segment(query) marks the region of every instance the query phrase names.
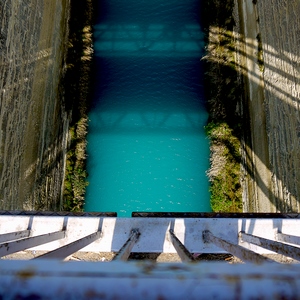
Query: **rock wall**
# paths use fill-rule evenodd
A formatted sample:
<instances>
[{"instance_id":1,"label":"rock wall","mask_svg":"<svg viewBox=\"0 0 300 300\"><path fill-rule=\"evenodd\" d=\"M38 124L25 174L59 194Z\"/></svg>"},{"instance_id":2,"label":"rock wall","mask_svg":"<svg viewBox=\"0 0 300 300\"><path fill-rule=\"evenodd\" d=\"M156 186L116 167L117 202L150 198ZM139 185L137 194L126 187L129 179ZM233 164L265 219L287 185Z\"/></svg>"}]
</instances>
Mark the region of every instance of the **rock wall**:
<instances>
[{"instance_id":1,"label":"rock wall","mask_svg":"<svg viewBox=\"0 0 300 300\"><path fill-rule=\"evenodd\" d=\"M300 82L300 70L299 66L300 56L300 21L299 17L300 11L300 2L296 0L272 0L268 1L236 0L236 6L238 10L240 29L238 43L241 74L244 78L246 100L249 116L249 133L244 142L245 173L244 188L245 211L268 212L299 212L300 206Z\"/></svg>"},{"instance_id":2,"label":"rock wall","mask_svg":"<svg viewBox=\"0 0 300 300\"><path fill-rule=\"evenodd\" d=\"M1 29L0 48L0 179L0 209L9 210L36 210L40 209L53 210L59 209L60 205L64 172L64 162L68 124L68 116L64 108L64 93L61 80L65 71L65 60L68 30L69 6L69 0L27 0L23 1L5 0L0 0Z\"/></svg>"},{"instance_id":3,"label":"rock wall","mask_svg":"<svg viewBox=\"0 0 300 300\"><path fill-rule=\"evenodd\" d=\"M22 1L0 0L1 29L0 36L0 209L10 210L19 209L31 210L35 209L58 210L62 206L61 199L69 116L65 109L64 91L61 81L66 70L66 54L70 5L70 0L28 0ZM300 208L300 72L299 64L300 58L300 2L296 0L233 0L235 4L237 25L235 34L238 53L236 61L245 89L246 108L245 120L248 131L243 144L244 168L243 186L244 190L244 210L260 212L298 212Z\"/></svg>"}]
</instances>

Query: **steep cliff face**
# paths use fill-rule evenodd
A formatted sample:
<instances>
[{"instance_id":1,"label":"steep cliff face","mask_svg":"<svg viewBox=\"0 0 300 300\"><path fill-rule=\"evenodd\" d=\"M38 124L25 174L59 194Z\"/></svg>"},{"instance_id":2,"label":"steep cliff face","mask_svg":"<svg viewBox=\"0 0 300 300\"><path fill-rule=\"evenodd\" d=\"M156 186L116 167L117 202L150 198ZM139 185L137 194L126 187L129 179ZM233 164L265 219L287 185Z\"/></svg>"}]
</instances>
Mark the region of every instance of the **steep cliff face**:
<instances>
[{"instance_id":1,"label":"steep cliff face","mask_svg":"<svg viewBox=\"0 0 300 300\"><path fill-rule=\"evenodd\" d=\"M299 66L300 56L299 40L300 32L300 2L296 0L287 1L275 0L268 1L250 0L213 0L206 2L207 12L205 13L208 36L207 56L208 66L206 74L208 91L207 95L211 121L208 128L211 140L211 167L208 174L212 183L212 195L218 211L233 211L239 209L242 200L244 212L300 212L300 107L299 103L300 87L300 70ZM237 145L241 155L237 155ZM236 179L240 179L241 189Z\"/></svg>"},{"instance_id":2,"label":"steep cliff face","mask_svg":"<svg viewBox=\"0 0 300 300\"><path fill-rule=\"evenodd\" d=\"M68 117L64 107L64 98L61 80L65 70L64 66L67 41L69 10L69 0L40 0L22 1L0 0L1 29L0 50L0 158L0 209L24 209L28 210L39 209L57 210L60 205L63 177L64 161L68 123Z\"/></svg>"},{"instance_id":3,"label":"steep cliff face","mask_svg":"<svg viewBox=\"0 0 300 300\"><path fill-rule=\"evenodd\" d=\"M239 47L240 69L245 81L247 103L249 110L249 135L244 144L245 168L245 210L263 212L299 212L300 208L300 104L299 100L300 92L300 71L299 67L300 53L299 43L300 31L300 4L299 0L243 1L236 0L236 5L239 11L240 29Z\"/></svg>"},{"instance_id":4,"label":"steep cliff face","mask_svg":"<svg viewBox=\"0 0 300 300\"><path fill-rule=\"evenodd\" d=\"M0 209L35 209L58 210L62 207L61 199L69 121L69 115L65 108L64 89L61 81L66 70L65 58L68 41L68 23L70 8L70 0L36 0L26 1L0 0L0 148ZM220 31L226 39L230 36L235 39L237 54L235 60L235 67L245 87L245 102L237 105L236 110L243 110L248 132L243 143L242 153L244 158L243 197L245 211L268 212L288 212L300 210L300 73L299 65L300 57L300 33L300 2L296 0L276 0L266 1L244 0L228 0L230 8L234 2L236 25L235 29L229 35L227 27ZM228 53L233 55L231 44ZM78 13L82 8L78 3ZM226 59L231 66L231 60Z\"/></svg>"}]
</instances>

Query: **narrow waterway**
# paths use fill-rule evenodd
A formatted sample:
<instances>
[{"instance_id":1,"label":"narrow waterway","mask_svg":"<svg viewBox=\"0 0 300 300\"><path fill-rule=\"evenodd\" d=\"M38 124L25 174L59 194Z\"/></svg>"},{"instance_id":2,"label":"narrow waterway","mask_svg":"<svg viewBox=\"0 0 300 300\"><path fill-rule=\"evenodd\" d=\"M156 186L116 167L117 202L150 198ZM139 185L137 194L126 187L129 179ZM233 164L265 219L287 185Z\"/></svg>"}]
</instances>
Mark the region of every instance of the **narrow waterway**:
<instances>
[{"instance_id":1,"label":"narrow waterway","mask_svg":"<svg viewBox=\"0 0 300 300\"><path fill-rule=\"evenodd\" d=\"M203 87L203 71L200 59L203 53L203 35L199 23L199 0L155 0L149 1L99 0L97 11L97 21L94 27L95 72L94 81L95 87L93 104L89 114L88 155L87 165L89 185L87 189L85 211L115 211L122 217L129 217L133 211L170 212L200 212L211 211L209 200L209 185L206 173L209 166L209 145L204 130L207 119Z\"/></svg>"}]
</instances>

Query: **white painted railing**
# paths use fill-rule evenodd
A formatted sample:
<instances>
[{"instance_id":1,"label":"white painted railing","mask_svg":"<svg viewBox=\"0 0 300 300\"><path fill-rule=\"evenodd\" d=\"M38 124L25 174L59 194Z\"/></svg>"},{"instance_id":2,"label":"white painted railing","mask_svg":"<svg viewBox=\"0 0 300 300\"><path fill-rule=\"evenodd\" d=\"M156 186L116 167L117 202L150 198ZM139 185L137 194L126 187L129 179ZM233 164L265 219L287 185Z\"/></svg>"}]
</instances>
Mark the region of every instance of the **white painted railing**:
<instances>
[{"instance_id":1,"label":"white painted railing","mask_svg":"<svg viewBox=\"0 0 300 300\"><path fill-rule=\"evenodd\" d=\"M124 262L120 261L91 263L87 262L60 262L56 260L12 261L3 260L0 264L0 299L132 299L246 299L300 299L300 269L299 265L266 264L260 265L247 264L233 265L226 263L199 263L195 264L179 263L161 263L157 264L145 261L141 262Z\"/></svg>"},{"instance_id":2,"label":"white painted railing","mask_svg":"<svg viewBox=\"0 0 300 300\"><path fill-rule=\"evenodd\" d=\"M286 215L272 214L238 215L198 214L166 214L166 218L159 214L133 214L139 217L125 218L109 217L104 214L75 216L71 215L47 215L30 213L18 214L0 214L0 253L2 257L11 253L27 249L49 251L45 254L37 257L32 261L18 261L0 260L0 299L9 299L31 297L68 299L72 294L76 299L101 298L152 299L178 299L184 297L197 300L200 296L207 299L258 298L300 298L300 265L296 263L287 265L277 263L262 255L280 253L300 262L300 217L295 214ZM137 263L131 262L121 262L127 260L131 252L157 252L178 253L183 263L179 264L157 264L147 261ZM116 252L114 261L110 263L58 262L76 251ZM227 263L193 263L195 253L230 253L251 264L231 265Z\"/></svg>"},{"instance_id":3,"label":"white painted railing","mask_svg":"<svg viewBox=\"0 0 300 300\"><path fill-rule=\"evenodd\" d=\"M48 251L43 257L48 258L52 257L63 258L65 252L66 257L74 251L95 252L113 252L118 253L127 242L130 244L130 252L163 253L178 253L183 260L192 260L192 253L231 253L243 260L258 261L265 259L258 254L266 254L279 253L300 260L300 218L296 215L253 215L246 219L244 215L223 215L199 214L200 218L195 214L187 214L171 216L164 217L160 214L152 215L145 217L139 213L139 217L126 218L108 217L104 214L96 216L92 215L79 216L69 215L38 215L28 214L0 214L0 256L5 256L26 249ZM130 238L134 241L129 243Z\"/></svg>"}]
</instances>

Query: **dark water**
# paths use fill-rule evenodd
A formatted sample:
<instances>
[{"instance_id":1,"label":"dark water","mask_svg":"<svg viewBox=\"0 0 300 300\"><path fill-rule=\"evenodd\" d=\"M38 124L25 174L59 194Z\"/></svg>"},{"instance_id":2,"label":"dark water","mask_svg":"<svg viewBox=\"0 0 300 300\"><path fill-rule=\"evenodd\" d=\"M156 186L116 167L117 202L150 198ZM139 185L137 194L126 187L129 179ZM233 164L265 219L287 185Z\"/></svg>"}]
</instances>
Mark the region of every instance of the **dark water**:
<instances>
[{"instance_id":1,"label":"dark water","mask_svg":"<svg viewBox=\"0 0 300 300\"><path fill-rule=\"evenodd\" d=\"M207 172L209 165L209 145L203 129L207 119L203 88L203 72L200 60L203 52L203 35L199 23L199 1L192 0L178 1L139 1L105 0L99 2L97 22L94 27L95 42L94 46L96 64L94 102L89 115L90 120L88 139L88 182L85 211L115 211L120 216L130 216L132 211L198 212L210 211Z\"/></svg>"}]
</instances>

